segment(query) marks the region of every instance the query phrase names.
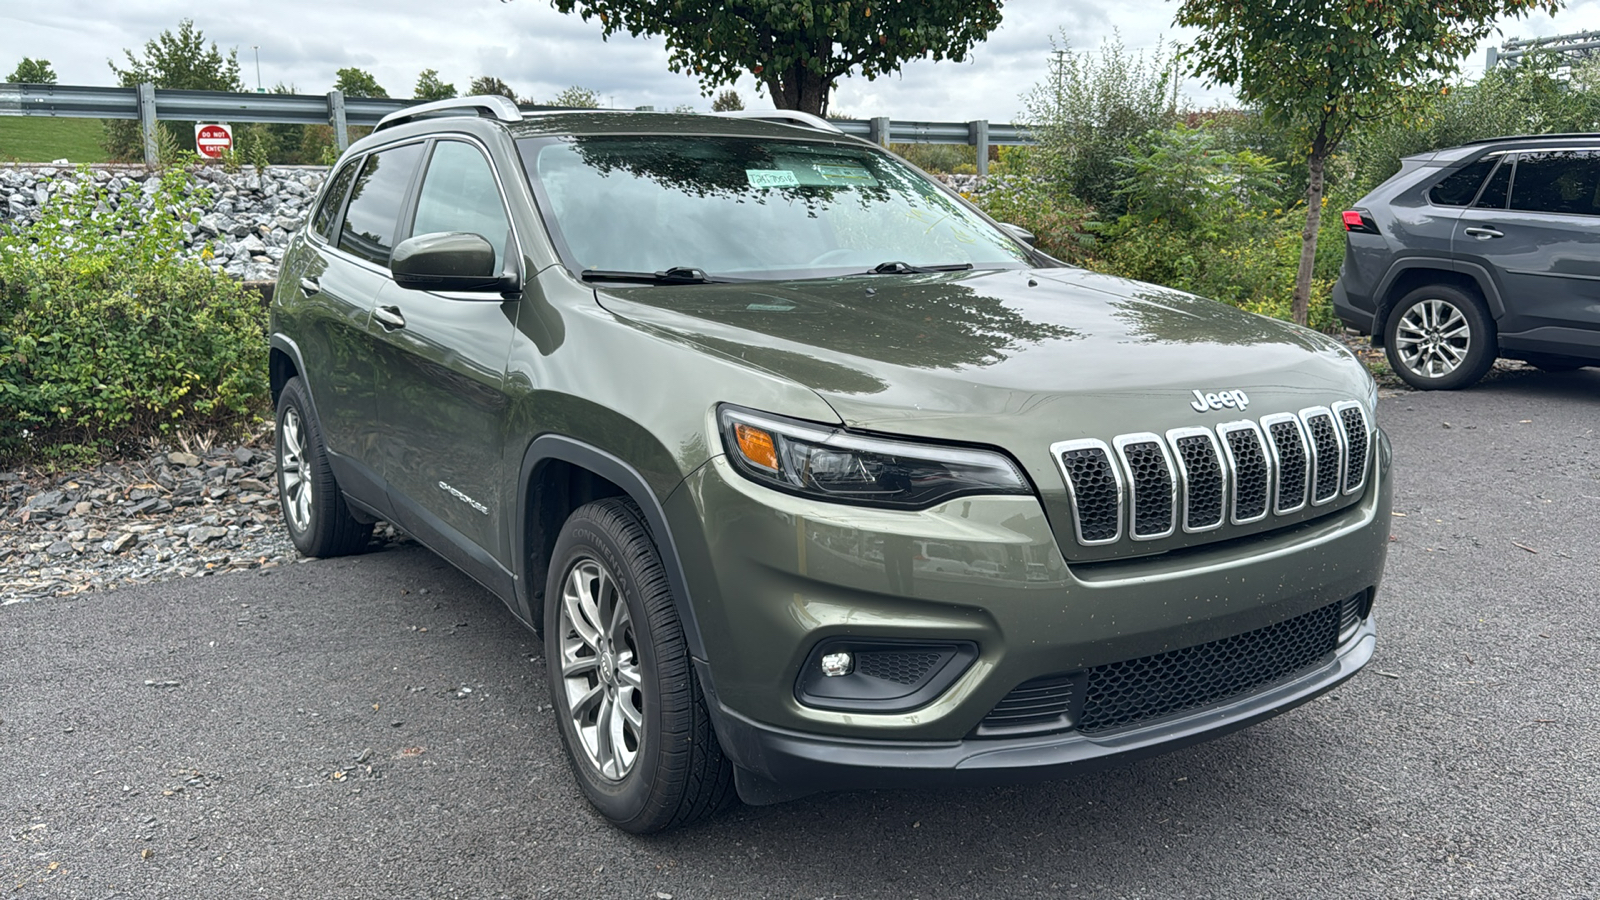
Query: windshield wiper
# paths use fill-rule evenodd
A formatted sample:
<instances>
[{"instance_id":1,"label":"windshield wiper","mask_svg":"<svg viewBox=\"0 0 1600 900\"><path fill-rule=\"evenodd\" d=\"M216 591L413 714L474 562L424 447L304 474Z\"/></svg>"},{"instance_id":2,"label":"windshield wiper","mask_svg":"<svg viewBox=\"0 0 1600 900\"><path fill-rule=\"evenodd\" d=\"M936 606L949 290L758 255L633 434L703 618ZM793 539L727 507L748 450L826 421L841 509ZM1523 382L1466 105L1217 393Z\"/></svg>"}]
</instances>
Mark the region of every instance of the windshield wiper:
<instances>
[{"instance_id":1,"label":"windshield wiper","mask_svg":"<svg viewBox=\"0 0 1600 900\"><path fill-rule=\"evenodd\" d=\"M972 263L965 263L923 266L914 266L901 261L890 261L879 264L864 274L913 274L939 272L965 271L973 268Z\"/></svg>"},{"instance_id":2,"label":"windshield wiper","mask_svg":"<svg viewBox=\"0 0 1600 900\"><path fill-rule=\"evenodd\" d=\"M661 285L702 284L716 283L717 279L712 278L700 268L676 266L663 271L654 272L592 269L584 270L580 276L584 281L634 283Z\"/></svg>"}]
</instances>

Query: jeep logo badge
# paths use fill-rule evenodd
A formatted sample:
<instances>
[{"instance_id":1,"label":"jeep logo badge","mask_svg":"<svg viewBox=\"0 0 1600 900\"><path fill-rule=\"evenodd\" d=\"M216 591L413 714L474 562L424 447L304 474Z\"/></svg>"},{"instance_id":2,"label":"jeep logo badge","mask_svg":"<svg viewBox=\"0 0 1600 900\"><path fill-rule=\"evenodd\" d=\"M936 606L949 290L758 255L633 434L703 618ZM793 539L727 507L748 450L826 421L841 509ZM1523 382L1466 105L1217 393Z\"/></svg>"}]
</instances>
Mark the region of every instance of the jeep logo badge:
<instances>
[{"instance_id":1,"label":"jeep logo badge","mask_svg":"<svg viewBox=\"0 0 1600 900\"><path fill-rule=\"evenodd\" d=\"M1247 395L1242 390L1231 390L1212 393L1203 393L1198 390L1192 390L1194 398L1190 405L1198 412L1231 408L1242 411L1246 409L1249 403Z\"/></svg>"}]
</instances>

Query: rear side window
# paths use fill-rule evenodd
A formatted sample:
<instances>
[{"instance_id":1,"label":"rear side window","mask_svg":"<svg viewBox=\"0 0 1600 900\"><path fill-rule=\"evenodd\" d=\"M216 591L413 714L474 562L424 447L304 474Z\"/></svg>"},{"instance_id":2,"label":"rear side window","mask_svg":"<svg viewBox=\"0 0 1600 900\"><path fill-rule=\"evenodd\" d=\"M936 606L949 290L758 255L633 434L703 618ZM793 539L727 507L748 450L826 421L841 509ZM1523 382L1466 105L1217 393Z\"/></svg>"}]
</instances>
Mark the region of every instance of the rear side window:
<instances>
[{"instance_id":1,"label":"rear side window","mask_svg":"<svg viewBox=\"0 0 1600 900\"><path fill-rule=\"evenodd\" d=\"M1506 205L1514 166L1514 158L1508 155L1490 178L1474 206L1478 208L1491 209L1504 209Z\"/></svg>"},{"instance_id":2,"label":"rear side window","mask_svg":"<svg viewBox=\"0 0 1600 900\"><path fill-rule=\"evenodd\" d=\"M1551 150L1520 154L1509 208L1516 210L1579 215L1600 215L1600 157L1592 150Z\"/></svg>"},{"instance_id":3,"label":"rear side window","mask_svg":"<svg viewBox=\"0 0 1600 900\"><path fill-rule=\"evenodd\" d=\"M411 232L411 236L441 232L463 232L481 235L495 248L497 272L503 267L509 232L509 224L497 182L486 158L474 146L458 141L441 141L435 146L419 195L417 208Z\"/></svg>"},{"instance_id":4,"label":"rear side window","mask_svg":"<svg viewBox=\"0 0 1600 900\"><path fill-rule=\"evenodd\" d=\"M313 231L329 241L333 239L332 229L350 183L359 165L358 159L347 163L335 176L324 196L322 202L313 219Z\"/></svg>"},{"instance_id":5,"label":"rear side window","mask_svg":"<svg viewBox=\"0 0 1600 900\"><path fill-rule=\"evenodd\" d=\"M1478 189L1495 165L1497 158L1488 158L1472 163L1445 176L1429 191L1429 199L1435 204L1449 206L1468 206L1477 194Z\"/></svg>"},{"instance_id":6,"label":"rear side window","mask_svg":"<svg viewBox=\"0 0 1600 900\"><path fill-rule=\"evenodd\" d=\"M423 144L410 144L371 154L355 179L338 240L339 249L377 264L387 266L394 243L398 222L408 187L421 157Z\"/></svg>"}]
</instances>

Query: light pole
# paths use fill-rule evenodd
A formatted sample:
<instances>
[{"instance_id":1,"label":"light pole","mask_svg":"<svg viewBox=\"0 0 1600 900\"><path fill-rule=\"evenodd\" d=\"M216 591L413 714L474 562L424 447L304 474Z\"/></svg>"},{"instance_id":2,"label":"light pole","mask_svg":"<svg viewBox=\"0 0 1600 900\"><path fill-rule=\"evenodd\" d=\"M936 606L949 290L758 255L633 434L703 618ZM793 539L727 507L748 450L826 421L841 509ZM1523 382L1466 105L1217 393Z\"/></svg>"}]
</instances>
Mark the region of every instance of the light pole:
<instances>
[{"instance_id":1,"label":"light pole","mask_svg":"<svg viewBox=\"0 0 1600 900\"><path fill-rule=\"evenodd\" d=\"M259 58L259 45L253 45L252 48L255 54L255 61L257 72L258 82L257 93L263 93L264 91L262 85Z\"/></svg>"}]
</instances>

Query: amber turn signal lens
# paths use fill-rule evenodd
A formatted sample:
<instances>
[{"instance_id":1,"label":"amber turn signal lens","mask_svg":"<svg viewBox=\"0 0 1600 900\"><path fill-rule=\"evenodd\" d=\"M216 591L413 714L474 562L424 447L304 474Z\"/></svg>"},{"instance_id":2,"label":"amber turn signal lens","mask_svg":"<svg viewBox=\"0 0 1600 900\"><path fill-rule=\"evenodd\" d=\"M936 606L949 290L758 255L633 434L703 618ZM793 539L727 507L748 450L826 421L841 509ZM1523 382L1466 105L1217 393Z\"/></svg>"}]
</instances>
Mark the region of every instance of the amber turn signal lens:
<instances>
[{"instance_id":1,"label":"amber turn signal lens","mask_svg":"<svg viewBox=\"0 0 1600 900\"><path fill-rule=\"evenodd\" d=\"M737 443L741 452L748 461L754 464L774 471L778 470L778 460L772 435L765 431L739 422L734 428Z\"/></svg>"}]
</instances>

